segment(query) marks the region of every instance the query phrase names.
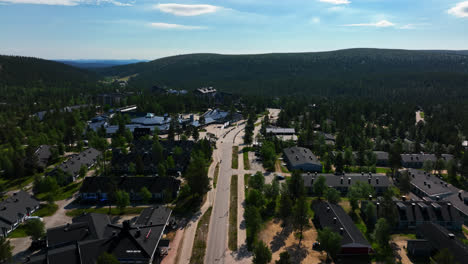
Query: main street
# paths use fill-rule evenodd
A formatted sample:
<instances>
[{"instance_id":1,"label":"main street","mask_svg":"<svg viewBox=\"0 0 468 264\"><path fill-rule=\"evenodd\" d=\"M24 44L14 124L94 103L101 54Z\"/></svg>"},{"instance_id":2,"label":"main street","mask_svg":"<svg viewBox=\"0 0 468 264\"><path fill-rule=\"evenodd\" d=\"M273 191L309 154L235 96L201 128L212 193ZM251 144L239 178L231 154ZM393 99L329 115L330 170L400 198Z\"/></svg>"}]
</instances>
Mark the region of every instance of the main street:
<instances>
[{"instance_id":1,"label":"main street","mask_svg":"<svg viewBox=\"0 0 468 264\"><path fill-rule=\"evenodd\" d=\"M219 155L220 161L220 167L217 185L213 203L213 209L210 222L205 263L224 263L226 255L228 251L227 242L228 230L229 200L231 175L233 175L232 162L232 152L233 142L238 132L244 129L245 125L240 125L219 138L217 145L216 155Z\"/></svg>"}]
</instances>

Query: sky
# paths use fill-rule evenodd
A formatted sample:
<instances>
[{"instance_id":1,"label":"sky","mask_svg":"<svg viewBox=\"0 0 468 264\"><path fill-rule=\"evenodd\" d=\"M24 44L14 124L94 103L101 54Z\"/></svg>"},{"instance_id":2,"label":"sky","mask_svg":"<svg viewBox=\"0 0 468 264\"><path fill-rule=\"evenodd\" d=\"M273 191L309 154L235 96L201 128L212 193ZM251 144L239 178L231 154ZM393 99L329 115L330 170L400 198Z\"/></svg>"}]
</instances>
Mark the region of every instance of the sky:
<instances>
[{"instance_id":1,"label":"sky","mask_svg":"<svg viewBox=\"0 0 468 264\"><path fill-rule=\"evenodd\" d=\"M308 52L355 48L439 49L468 50L468 1L458 0L167 0L0 0L0 54L30 56L49 59L154 59L174 55L194 53L249 54L281 52Z\"/></svg>"}]
</instances>

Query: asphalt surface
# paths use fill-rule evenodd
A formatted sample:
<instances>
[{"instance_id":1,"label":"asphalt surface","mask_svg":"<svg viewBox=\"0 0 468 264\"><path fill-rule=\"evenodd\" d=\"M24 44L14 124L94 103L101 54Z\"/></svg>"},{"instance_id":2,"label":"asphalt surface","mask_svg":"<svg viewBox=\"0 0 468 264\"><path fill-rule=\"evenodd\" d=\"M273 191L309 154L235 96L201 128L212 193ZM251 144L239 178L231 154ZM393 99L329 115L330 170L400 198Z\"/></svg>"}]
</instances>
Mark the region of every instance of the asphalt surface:
<instances>
[{"instance_id":1,"label":"asphalt surface","mask_svg":"<svg viewBox=\"0 0 468 264\"><path fill-rule=\"evenodd\" d=\"M218 151L221 161L220 168L213 206L213 211L211 216L208 237L207 251L206 252L205 263L225 263L225 259L228 254L228 249L227 244L228 232L229 198L231 177L236 170L231 169L232 161L232 152L233 142L238 132L244 129L244 125L235 128L225 135L220 137L218 142Z\"/></svg>"}]
</instances>

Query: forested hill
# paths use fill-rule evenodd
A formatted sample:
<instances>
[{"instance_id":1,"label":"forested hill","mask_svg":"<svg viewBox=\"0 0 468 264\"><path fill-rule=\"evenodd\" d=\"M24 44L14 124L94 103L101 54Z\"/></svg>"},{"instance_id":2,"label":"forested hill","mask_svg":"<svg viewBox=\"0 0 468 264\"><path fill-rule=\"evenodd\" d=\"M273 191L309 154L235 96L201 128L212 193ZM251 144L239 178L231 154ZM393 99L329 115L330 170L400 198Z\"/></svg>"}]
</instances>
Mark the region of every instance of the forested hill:
<instances>
[{"instance_id":1,"label":"forested hill","mask_svg":"<svg viewBox=\"0 0 468 264\"><path fill-rule=\"evenodd\" d=\"M165 85L169 87L193 90L198 87L210 85L225 91L271 95L307 94L328 96L345 95L388 97L388 96L412 98L423 95L436 98L449 97L468 97L468 55L463 52L435 51L386 50L376 49L349 49L329 52L244 55L194 54L169 57L143 63L132 64L101 69L101 74L109 76L127 76L139 74L130 81L130 86L147 87L154 85Z\"/></svg>"},{"instance_id":2,"label":"forested hill","mask_svg":"<svg viewBox=\"0 0 468 264\"><path fill-rule=\"evenodd\" d=\"M97 83L98 77L95 73L80 69L57 62L35 58L15 56L6 56L0 55L0 85L17 86L27 87L36 86L43 86L60 88L61 87L84 87L87 85Z\"/></svg>"}]
</instances>

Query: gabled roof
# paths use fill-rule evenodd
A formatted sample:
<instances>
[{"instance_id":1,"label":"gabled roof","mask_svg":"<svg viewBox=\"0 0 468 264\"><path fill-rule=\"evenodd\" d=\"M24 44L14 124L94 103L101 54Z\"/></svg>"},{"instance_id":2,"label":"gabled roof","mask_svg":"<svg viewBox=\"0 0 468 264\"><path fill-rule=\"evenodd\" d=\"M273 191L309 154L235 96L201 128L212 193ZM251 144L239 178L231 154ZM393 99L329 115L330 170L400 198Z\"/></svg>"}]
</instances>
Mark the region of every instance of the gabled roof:
<instances>
[{"instance_id":1,"label":"gabled roof","mask_svg":"<svg viewBox=\"0 0 468 264\"><path fill-rule=\"evenodd\" d=\"M343 209L341 206L322 201L313 204L314 211L317 218L322 228L328 227L332 229L334 232L341 233L342 238L341 242L342 246L351 247L366 247L371 248L371 246L356 226L350 217Z\"/></svg>"},{"instance_id":2,"label":"gabled roof","mask_svg":"<svg viewBox=\"0 0 468 264\"><path fill-rule=\"evenodd\" d=\"M410 177L411 184L422 192L429 196L445 196L453 193L456 191L452 185L446 182L438 177L434 175L420 170L412 169L407 169Z\"/></svg>"},{"instance_id":3,"label":"gabled roof","mask_svg":"<svg viewBox=\"0 0 468 264\"><path fill-rule=\"evenodd\" d=\"M424 237L425 239L429 241L433 249L439 250L447 248L457 261L461 262L468 260L468 247L459 240L449 231L443 227L437 224L431 223L427 223L420 225L417 229L418 233Z\"/></svg>"},{"instance_id":4,"label":"gabled roof","mask_svg":"<svg viewBox=\"0 0 468 264\"><path fill-rule=\"evenodd\" d=\"M435 154L432 154L421 153L417 154L401 154L402 161L405 163L421 162L423 163L428 160L434 162L436 162L438 160ZM453 155L449 154L442 154L441 157L442 160L447 161L451 160L453 159Z\"/></svg>"},{"instance_id":5,"label":"gabled roof","mask_svg":"<svg viewBox=\"0 0 468 264\"><path fill-rule=\"evenodd\" d=\"M38 162L37 160L38 165L42 167L46 167L48 163L51 156L51 146L47 145L40 145L35 152L36 157L37 155Z\"/></svg>"},{"instance_id":6,"label":"gabled roof","mask_svg":"<svg viewBox=\"0 0 468 264\"><path fill-rule=\"evenodd\" d=\"M73 176L74 176L78 174L82 166L86 166L87 168L92 165L95 164L98 158L101 154L101 151L97 150L93 148L90 148L83 151L78 154L73 156L58 166L56 167L69 174Z\"/></svg>"},{"instance_id":7,"label":"gabled roof","mask_svg":"<svg viewBox=\"0 0 468 264\"><path fill-rule=\"evenodd\" d=\"M307 173L309 174L302 174L303 179L305 187L312 187L313 183L319 176L325 176L327 186L334 188L343 187L349 187L359 182L363 183L367 183L374 187L389 187L391 184L387 176L383 175L361 174L347 174L339 176L332 174L316 174L318 175Z\"/></svg>"},{"instance_id":8,"label":"gabled roof","mask_svg":"<svg viewBox=\"0 0 468 264\"><path fill-rule=\"evenodd\" d=\"M126 176L122 176L124 177L119 177L115 183L115 188L118 189L123 190L129 193L133 192L136 193L140 192L141 188L145 187L152 193L161 193L165 190L168 189L172 191L178 191L181 182L173 177L162 177L158 176L152 177ZM83 181L83 183L80 189L80 193L107 193L111 192L113 186L111 180L107 177L86 177Z\"/></svg>"},{"instance_id":9,"label":"gabled roof","mask_svg":"<svg viewBox=\"0 0 468 264\"><path fill-rule=\"evenodd\" d=\"M32 210L40 204L39 201L34 198L26 192L21 190L4 200L0 202L0 222L4 227L8 227L17 221L20 215L25 216L28 212Z\"/></svg>"},{"instance_id":10,"label":"gabled roof","mask_svg":"<svg viewBox=\"0 0 468 264\"><path fill-rule=\"evenodd\" d=\"M321 164L317 157L313 154L311 150L306 148L300 147L291 147L283 150L285 155L286 155L287 159L290 163L293 166L305 164L309 164L320 165L321 167Z\"/></svg>"}]
</instances>

